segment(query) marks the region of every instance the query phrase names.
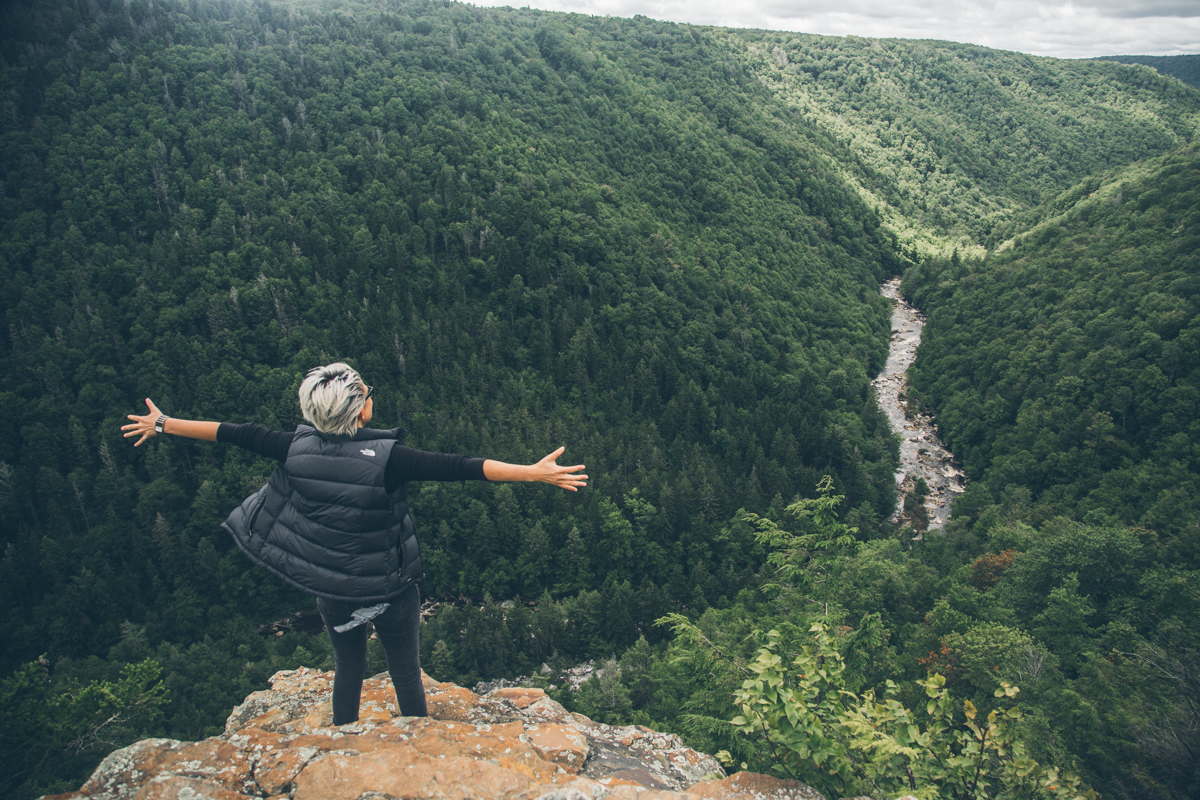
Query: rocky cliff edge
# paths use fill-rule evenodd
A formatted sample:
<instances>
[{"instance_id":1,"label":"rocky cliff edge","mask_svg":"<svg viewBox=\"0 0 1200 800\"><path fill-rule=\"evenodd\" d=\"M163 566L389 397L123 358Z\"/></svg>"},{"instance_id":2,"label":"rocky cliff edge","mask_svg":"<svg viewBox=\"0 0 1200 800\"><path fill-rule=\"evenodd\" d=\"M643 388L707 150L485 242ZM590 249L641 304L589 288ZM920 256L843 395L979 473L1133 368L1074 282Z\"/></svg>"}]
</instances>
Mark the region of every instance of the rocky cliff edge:
<instances>
[{"instance_id":1,"label":"rocky cliff edge","mask_svg":"<svg viewBox=\"0 0 1200 800\"><path fill-rule=\"evenodd\" d=\"M330 702L333 674L303 668L274 675L269 690L253 693L229 715L224 734L195 743L150 738L109 754L79 791L46 800L249 800L386 800L390 798L555 800L824 800L806 784L746 772L727 777L715 759L685 746L678 736L659 733L641 726L611 727L568 712L539 689L499 688L480 696L456 685L425 679L430 718L399 717L390 680L385 674L365 681L359 722L334 728Z\"/></svg>"}]
</instances>

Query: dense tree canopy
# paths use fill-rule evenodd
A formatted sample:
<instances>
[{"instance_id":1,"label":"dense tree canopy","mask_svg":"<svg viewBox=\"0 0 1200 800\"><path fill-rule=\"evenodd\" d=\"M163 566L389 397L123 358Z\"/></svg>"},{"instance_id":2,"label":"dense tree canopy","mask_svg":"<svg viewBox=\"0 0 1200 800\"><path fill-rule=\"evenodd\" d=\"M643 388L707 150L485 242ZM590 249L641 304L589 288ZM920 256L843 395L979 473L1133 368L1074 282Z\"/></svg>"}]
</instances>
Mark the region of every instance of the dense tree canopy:
<instances>
[{"instance_id":1,"label":"dense tree canopy","mask_svg":"<svg viewBox=\"0 0 1200 800\"><path fill-rule=\"evenodd\" d=\"M405 426L415 447L528 462L564 443L595 479L579 496L534 487L414 485L429 599L441 604L423 630L422 662L433 676L467 683L601 660L605 673L559 700L604 721L649 723L769 769L769 759L729 726L739 658L750 658L768 627L794 650L814 621L832 625L855 692L934 669L983 709L1001 676L1026 686L1025 731L1043 762L1078 765L1101 792L1135 797L1187 797L1189 706L1175 703L1195 670L1196 527L1196 161L1184 150L1077 184L1089 175L1169 150L1193 136L1200 94L1145 70L1107 63L1060 62L952 44L806 37L431 2L236 3L225 0L67 0L9 5L0 37L0 303L8 333L0 347L0 594L12 610L0 624L0 712L46 730L46 736L8 737L0 790L18 797L74 788L106 750L144 734L196 738L219 730L230 707L280 668L333 664L307 598L250 566L217 526L275 467L236 448L161 437L134 451L118 428L147 395L174 415L290 427L300 420L295 390L309 367L345 358L376 386L376 424ZM945 535L918 538L885 522L895 504L896 444L868 384L886 357L890 314L877 285L910 266L905 289L930 316L912 398L934 408L973 481ZM957 239L999 247L986 261L957 257L911 264L921 248ZM731 658L723 667L655 621L678 613Z\"/></svg>"},{"instance_id":2,"label":"dense tree canopy","mask_svg":"<svg viewBox=\"0 0 1200 800\"><path fill-rule=\"evenodd\" d=\"M110 3L15 6L1 48L7 97L0 281L8 330L1 387L5 598L17 609L3 624L5 672L44 653L89 675L150 652L166 662L166 733L194 736L219 724L229 706L278 665L313 656L321 641L264 643L252 629L310 603L250 566L218 529L219 520L273 468L241 451L162 438L136 451L119 437L119 424L147 395L175 416L293 426L299 417L294 391L307 368L346 357L376 385L378 423L407 426L416 447L524 461L563 444L598 477L587 494L424 484L411 499L423 532L428 596L569 600L577 631L547 651L508 653L485 617L447 637L462 678L499 676L536 658L581 659L634 642L662 612L726 603L757 571L756 554L713 534L741 506L764 512L831 474L870 519L885 517L893 502L894 442L868 388L886 353L887 307L874 288L897 264L892 241L824 157L822 135L782 129L795 114L774 104L750 74L700 32L665 23L480 10L456 4L288 9L272 4Z\"/></svg>"},{"instance_id":3,"label":"dense tree canopy","mask_svg":"<svg viewBox=\"0 0 1200 800\"><path fill-rule=\"evenodd\" d=\"M1190 147L1103 178L1090 179L1042 209L1042 220L981 261L949 259L931 261L909 272L904 287L930 318L912 378L920 397L935 407L948 443L979 481L974 491L998 497L1011 483L1029 489L1037 518L1102 512L1168 534L1200 522L1197 445L1200 440L1200 321L1197 296L1200 284L1200 165Z\"/></svg>"},{"instance_id":4,"label":"dense tree canopy","mask_svg":"<svg viewBox=\"0 0 1200 800\"><path fill-rule=\"evenodd\" d=\"M1200 112L1200 91L1146 69L1109 62L1062 60L951 42L831 37L773 32L721 31L715 34L758 74L774 94L844 146L839 167L878 207L909 249L937 252L947 241L973 246L1018 212L1048 201L1084 176L1141 159L1191 140Z\"/></svg>"},{"instance_id":5,"label":"dense tree canopy","mask_svg":"<svg viewBox=\"0 0 1200 800\"><path fill-rule=\"evenodd\" d=\"M1190 55L1158 56L1120 55L1102 57L1097 60L1107 60L1129 65L1141 65L1151 67L1161 74L1174 77L1192 86L1200 86L1200 53Z\"/></svg>"},{"instance_id":6,"label":"dense tree canopy","mask_svg":"<svg viewBox=\"0 0 1200 800\"><path fill-rule=\"evenodd\" d=\"M1004 640L994 625L1009 627L1014 672L1026 672L1053 745L1079 758L1103 791L1127 797L1185 797L1196 792L1196 669L1200 664L1200 460L1200 319L1197 302L1200 274L1200 163L1191 146L1082 183L997 235L1009 238L985 259L934 259L908 271L903 288L930 316L911 379L910 401L934 407L946 439L975 481L957 504L945 547L958 540L960 563L976 555L969 572L959 571L927 617L926 666L967 678L970 654Z\"/></svg>"}]
</instances>

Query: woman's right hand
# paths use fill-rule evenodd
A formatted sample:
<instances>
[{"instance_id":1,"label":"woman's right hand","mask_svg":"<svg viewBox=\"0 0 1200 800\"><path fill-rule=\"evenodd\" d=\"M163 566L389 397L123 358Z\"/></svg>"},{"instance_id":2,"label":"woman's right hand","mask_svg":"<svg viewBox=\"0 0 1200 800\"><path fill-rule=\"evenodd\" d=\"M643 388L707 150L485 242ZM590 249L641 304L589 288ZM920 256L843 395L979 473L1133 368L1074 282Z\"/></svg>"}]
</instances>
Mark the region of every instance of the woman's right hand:
<instances>
[{"instance_id":1,"label":"woman's right hand","mask_svg":"<svg viewBox=\"0 0 1200 800\"><path fill-rule=\"evenodd\" d=\"M155 422L162 413L148 397L145 401L150 410L149 414L142 416L133 414L127 415L127 419L134 420L133 424L124 425L121 429L125 438L141 436L134 444L135 447L140 445L147 439L156 435Z\"/></svg>"},{"instance_id":2,"label":"woman's right hand","mask_svg":"<svg viewBox=\"0 0 1200 800\"><path fill-rule=\"evenodd\" d=\"M586 487L587 475L579 473L586 465L562 466L557 465L556 461L565 451L564 445L531 466L534 476L532 480L544 482L572 491Z\"/></svg>"},{"instance_id":3,"label":"woman's right hand","mask_svg":"<svg viewBox=\"0 0 1200 800\"><path fill-rule=\"evenodd\" d=\"M565 446L559 448L532 465L516 465L489 459L484 461L483 468L485 478L490 481L501 482L517 481L534 482L545 482L573 492L585 487L588 476L579 472L584 469L584 465L558 466L555 460L565 452Z\"/></svg>"}]
</instances>

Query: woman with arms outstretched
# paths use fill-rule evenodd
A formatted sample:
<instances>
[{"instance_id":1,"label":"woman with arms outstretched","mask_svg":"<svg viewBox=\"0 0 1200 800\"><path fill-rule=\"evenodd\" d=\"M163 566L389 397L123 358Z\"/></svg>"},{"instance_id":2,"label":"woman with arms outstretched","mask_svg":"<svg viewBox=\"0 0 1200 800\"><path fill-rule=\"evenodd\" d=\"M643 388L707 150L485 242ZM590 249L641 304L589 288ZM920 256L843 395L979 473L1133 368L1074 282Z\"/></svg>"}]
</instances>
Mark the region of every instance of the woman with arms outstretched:
<instances>
[{"instance_id":1,"label":"woman with arms outstretched","mask_svg":"<svg viewBox=\"0 0 1200 800\"><path fill-rule=\"evenodd\" d=\"M127 415L132 422L122 427L125 438L138 437L135 447L158 433L234 444L280 462L268 483L238 506L223 525L248 557L292 585L314 596L334 649L333 721L336 726L356 721L366 664L367 622L371 622L384 649L402 716L427 716L419 662L419 582L422 576L415 526L407 505L407 483L422 480L542 481L574 492L587 484L583 465L558 466L562 447L532 465L518 465L487 459L422 451L404 446L405 431L365 429L373 414L372 390L348 364L336 363L311 370L299 388L300 407L307 424L291 432L275 431L259 425L187 420L165 416L147 397L148 415Z\"/></svg>"}]
</instances>

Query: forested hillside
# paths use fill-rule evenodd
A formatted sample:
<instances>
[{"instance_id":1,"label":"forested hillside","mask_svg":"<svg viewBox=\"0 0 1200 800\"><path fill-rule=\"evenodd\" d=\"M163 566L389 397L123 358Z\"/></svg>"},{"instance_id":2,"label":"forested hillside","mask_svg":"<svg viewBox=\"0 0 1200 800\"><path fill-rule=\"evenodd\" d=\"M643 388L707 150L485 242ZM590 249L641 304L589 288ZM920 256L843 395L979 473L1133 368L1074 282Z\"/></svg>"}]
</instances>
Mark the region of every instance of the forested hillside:
<instances>
[{"instance_id":1,"label":"forested hillside","mask_svg":"<svg viewBox=\"0 0 1200 800\"><path fill-rule=\"evenodd\" d=\"M1084 182L1039 209L1038 222L997 232L1016 235L983 259L934 259L908 270L903 289L929 316L918 358L911 372L910 404L935 408L946 442L962 459L974 482L954 507L955 525L945 544L979 557L938 600L926 624L945 631L926 663L952 669L970 635L998 622L1034 635L1024 669L1039 685L1036 702L1046 714L1058 745L1084 759L1098 786L1127 797L1185 797L1195 792L1197 671L1200 655L1200 460L1200 317L1196 316L1200 271L1200 160L1191 146ZM1061 674L1039 674L1038 647L1046 647Z\"/></svg>"},{"instance_id":2,"label":"forested hillside","mask_svg":"<svg viewBox=\"0 0 1200 800\"><path fill-rule=\"evenodd\" d=\"M510 487L422 485L411 498L422 531L428 597L471 598L474 621L443 635L456 676L495 677L551 660L569 664L667 634L652 623L665 612L725 604L754 578L762 552L717 532L739 507L766 512L833 473L867 528L891 510L895 445L867 387L886 354L887 308L875 287L898 263L877 218L836 175L821 135L804 132L737 63L702 34L669 23L565 17L443 4L289 8L270 4L102 3L12 6L1 47L6 113L0 278L6 324L0 402L4 537L3 673L47 653L57 682L116 676L120 665L154 656L171 693L155 729L173 736L203 736L277 667L327 659L324 639L297 633L267 640L254 627L312 604L248 564L217 525L273 468L235 449L161 438L135 452L118 427L147 395L172 415L292 427L299 419L295 388L311 366L345 357L376 385L376 424L407 426L414 446L522 462L562 444L597 477L583 496ZM508 635L493 627L486 597L563 603L571 626L557 638Z\"/></svg>"},{"instance_id":3,"label":"forested hillside","mask_svg":"<svg viewBox=\"0 0 1200 800\"><path fill-rule=\"evenodd\" d=\"M295 391L309 367L344 358L376 387L376 426L404 426L416 447L526 461L564 444L594 479L586 492L479 484L412 487L433 614L423 629L422 664L436 678L468 683L598 660L608 667L576 693L559 684L556 699L599 720L650 724L764 771L780 764L763 738L742 736L729 724L746 663L772 627L788 655L809 644L811 623L831 624L854 693L897 680L910 708L927 702L912 682L934 669L985 713L998 680L1022 684L1022 734L1041 761L1078 769L1107 796L1187 798L1194 782L1196 573L1195 474L1195 161L1191 154L1200 94L1147 71L1098 62L1063 62L952 44L806 37L431 2L238 3L225 0L42 0L7 6L0 36L0 302L8 334L0 345L0 593L10 610L0 625L1 793L19 798L74 788L108 750L144 735L198 738L219 730L229 709L279 668L333 666L327 638L313 627L312 602L249 564L217 526L275 465L234 448L161 437L134 451L118 428L149 396L169 415L291 427L300 420ZM944 535L919 538L884 521L895 505L896 442L868 387L886 357L890 313L877 285L908 268L906 290L931 317L911 400L934 407L974 481ZM950 242L999 245L989 259L915 259ZM814 767L794 774L842 797L871 789ZM1171 153L1081 184L1088 175Z\"/></svg>"},{"instance_id":4,"label":"forested hillside","mask_svg":"<svg viewBox=\"0 0 1200 800\"><path fill-rule=\"evenodd\" d=\"M1200 523L1197 445L1200 440L1200 321L1196 304L1200 285L1200 162L1191 147L1082 184L1042 209L1043 221L978 261L955 258L932 261L909 271L903 288L930 317L912 381L922 400L935 407L946 440L976 480L974 491L997 497L1011 484L1029 488L1037 519L1103 513L1169 535Z\"/></svg>"},{"instance_id":5,"label":"forested hillside","mask_svg":"<svg viewBox=\"0 0 1200 800\"><path fill-rule=\"evenodd\" d=\"M806 122L827 130L849 153L841 165L844 174L859 185L912 253L936 253L954 244L965 249L981 242L994 227L1068 189L1082 176L1133 162L1190 141L1200 121L1200 92L1154 73L1109 62L1060 60L951 42L829 37L785 32L713 31L784 102L800 111Z\"/></svg>"},{"instance_id":6,"label":"forested hillside","mask_svg":"<svg viewBox=\"0 0 1200 800\"><path fill-rule=\"evenodd\" d=\"M932 257L907 269L902 290L928 317L906 397L911 411L934 411L946 443L963 461L970 481L944 531L909 543L905 529L874 540L845 539L836 521L814 526L811 502L765 522L744 516L739 522L766 534L786 582L766 568L758 593L744 593L731 608L708 610L691 630L682 622L666 656L648 670L666 688L650 715L675 721L711 750L724 747L759 770L778 763L781 749L764 737L735 736L719 723L741 712L726 698L744 684L747 664L764 670L778 655L754 656L768 629L781 632L777 651L790 654L818 648L806 628L812 620L842 622L837 647L846 669L843 687L856 692L906 676L896 696L909 709L927 702L915 681L932 672L981 710L997 708L993 693L1002 682L1019 685L1024 739L1041 762L1075 767L1103 797L1185 799L1195 796L1200 754L1200 509L1197 458L1200 453L1200 325L1196 303L1200 274L1200 156L1189 146L1086 180L992 233L998 242L986 259ZM837 797L862 790L831 767L848 763L832 756L824 770L811 766L796 773ZM641 679L634 650L621 663L633 686ZM813 716L802 716L780 739L813 725Z\"/></svg>"},{"instance_id":7,"label":"forested hillside","mask_svg":"<svg viewBox=\"0 0 1200 800\"><path fill-rule=\"evenodd\" d=\"M1190 55L1156 56L1122 55L1102 57L1096 60L1106 60L1128 65L1142 65L1152 67L1161 74L1171 76L1193 86L1200 86L1200 53Z\"/></svg>"}]
</instances>

